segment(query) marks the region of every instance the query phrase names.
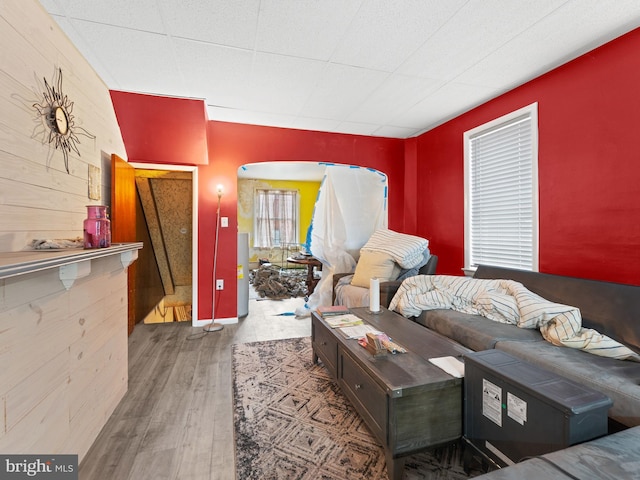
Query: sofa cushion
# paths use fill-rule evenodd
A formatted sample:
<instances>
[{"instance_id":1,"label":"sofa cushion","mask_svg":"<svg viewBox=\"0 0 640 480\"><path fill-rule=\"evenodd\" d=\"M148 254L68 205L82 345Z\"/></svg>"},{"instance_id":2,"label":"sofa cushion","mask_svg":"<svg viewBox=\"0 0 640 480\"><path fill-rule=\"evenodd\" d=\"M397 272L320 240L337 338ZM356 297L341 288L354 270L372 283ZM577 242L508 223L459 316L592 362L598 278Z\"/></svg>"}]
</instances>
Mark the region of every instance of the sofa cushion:
<instances>
[{"instance_id":1,"label":"sofa cushion","mask_svg":"<svg viewBox=\"0 0 640 480\"><path fill-rule=\"evenodd\" d=\"M624 361L592 355L586 352L569 348L555 346L545 342L533 342L511 341L497 341L495 348L506 352L516 357L589 387L610 397L613 401L613 405L609 412L609 417L627 426L640 426L640 363L629 361Z\"/></svg>"},{"instance_id":2,"label":"sofa cushion","mask_svg":"<svg viewBox=\"0 0 640 480\"><path fill-rule=\"evenodd\" d=\"M634 427L586 442L539 456L531 458L505 468L501 468L473 478L477 480L511 480L534 479L558 479L571 478L607 480L617 480L637 478L638 466L638 458L640 458L640 427ZM565 476L562 471L567 472Z\"/></svg>"},{"instance_id":3,"label":"sofa cushion","mask_svg":"<svg viewBox=\"0 0 640 480\"><path fill-rule=\"evenodd\" d=\"M446 309L426 310L417 317L413 318L416 322L452 339L466 347L476 351L492 349L499 340L511 340L523 342L545 342L539 331L532 329L523 329L516 326L497 322L482 316L468 314Z\"/></svg>"},{"instance_id":4,"label":"sofa cushion","mask_svg":"<svg viewBox=\"0 0 640 480\"><path fill-rule=\"evenodd\" d=\"M360 287L351 284L352 274L350 274L339 279L334 288L335 297L334 304L337 305L342 305L349 308L369 306L369 288Z\"/></svg>"},{"instance_id":5,"label":"sofa cushion","mask_svg":"<svg viewBox=\"0 0 640 480\"><path fill-rule=\"evenodd\" d=\"M362 251L359 259L357 263L353 277L351 281L352 285L365 288L369 288L371 278L377 278L382 282L393 280L397 278L401 270L399 266L388 253L369 251Z\"/></svg>"}]
</instances>

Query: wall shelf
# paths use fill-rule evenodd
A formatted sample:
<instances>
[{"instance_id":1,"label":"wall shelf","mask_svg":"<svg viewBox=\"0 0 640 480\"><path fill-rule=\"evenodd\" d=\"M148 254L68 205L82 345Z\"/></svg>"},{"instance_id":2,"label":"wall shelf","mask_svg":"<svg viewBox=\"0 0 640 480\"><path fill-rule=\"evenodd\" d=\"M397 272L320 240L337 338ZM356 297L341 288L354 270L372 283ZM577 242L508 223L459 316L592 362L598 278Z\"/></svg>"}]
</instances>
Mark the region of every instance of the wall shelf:
<instances>
[{"instance_id":1,"label":"wall shelf","mask_svg":"<svg viewBox=\"0 0 640 480\"><path fill-rule=\"evenodd\" d=\"M0 280L12 277L55 268L60 268L60 278L66 289L70 289L75 280L89 275L91 271L90 260L118 254L124 269L137 259L138 250L144 247L142 242L114 244L109 248L85 249L80 248L53 250L34 250L0 253Z\"/></svg>"}]
</instances>

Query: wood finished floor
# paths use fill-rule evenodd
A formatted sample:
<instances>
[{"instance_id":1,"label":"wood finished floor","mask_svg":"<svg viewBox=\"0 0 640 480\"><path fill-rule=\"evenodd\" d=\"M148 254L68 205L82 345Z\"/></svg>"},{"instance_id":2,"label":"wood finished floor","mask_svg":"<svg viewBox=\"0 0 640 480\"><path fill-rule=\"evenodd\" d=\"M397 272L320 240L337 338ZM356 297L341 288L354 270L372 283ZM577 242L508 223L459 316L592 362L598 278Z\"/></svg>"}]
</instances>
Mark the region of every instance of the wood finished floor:
<instances>
[{"instance_id":1,"label":"wood finished floor","mask_svg":"<svg viewBox=\"0 0 640 480\"><path fill-rule=\"evenodd\" d=\"M311 334L310 318L298 319L292 316L278 316L279 313L291 312L305 301L301 298L280 301L258 300L253 295L249 302L249 314L237 324L225 326L222 331L202 334L202 328L193 328L187 323L137 325L129 339L129 390L109 419L79 467L79 480L206 480L231 480L235 478L232 399L231 344L307 336Z\"/></svg>"}]
</instances>

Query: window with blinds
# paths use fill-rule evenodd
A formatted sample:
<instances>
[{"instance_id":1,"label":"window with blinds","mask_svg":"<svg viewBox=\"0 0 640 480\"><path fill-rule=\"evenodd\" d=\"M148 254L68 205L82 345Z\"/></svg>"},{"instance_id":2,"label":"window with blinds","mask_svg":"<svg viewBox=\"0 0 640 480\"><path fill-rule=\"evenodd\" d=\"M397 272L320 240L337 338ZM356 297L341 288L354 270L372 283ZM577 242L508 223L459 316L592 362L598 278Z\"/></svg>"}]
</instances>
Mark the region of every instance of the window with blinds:
<instances>
[{"instance_id":1,"label":"window with blinds","mask_svg":"<svg viewBox=\"0 0 640 480\"><path fill-rule=\"evenodd\" d=\"M538 217L537 178L537 104L533 104L517 111L464 133L465 158L465 270L472 271L481 264L514 268L533 271L538 271L537 223Z\"/></svg>"}]
</instances>

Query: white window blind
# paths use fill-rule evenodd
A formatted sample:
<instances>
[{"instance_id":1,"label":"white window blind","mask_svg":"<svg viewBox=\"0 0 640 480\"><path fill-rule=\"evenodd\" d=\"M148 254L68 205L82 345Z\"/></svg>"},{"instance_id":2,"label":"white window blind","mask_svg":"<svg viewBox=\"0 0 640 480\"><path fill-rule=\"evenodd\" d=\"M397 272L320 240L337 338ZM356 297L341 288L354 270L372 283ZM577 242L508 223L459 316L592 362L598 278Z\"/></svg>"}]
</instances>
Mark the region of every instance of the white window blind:
<instances>
[{"instance_id":1,"label":"white window blind","mask_svg":"<svg viewBox=\"0 0 640 480\"><path fill-rule=\"evenodd\" d=\"M466 254L465 267L472 270L482 264L537 271L537 116L531 106L473 130L465 134L466 172L467 183L466 188L467 202L465 250Z\"/></svg>"}]
</instances>

